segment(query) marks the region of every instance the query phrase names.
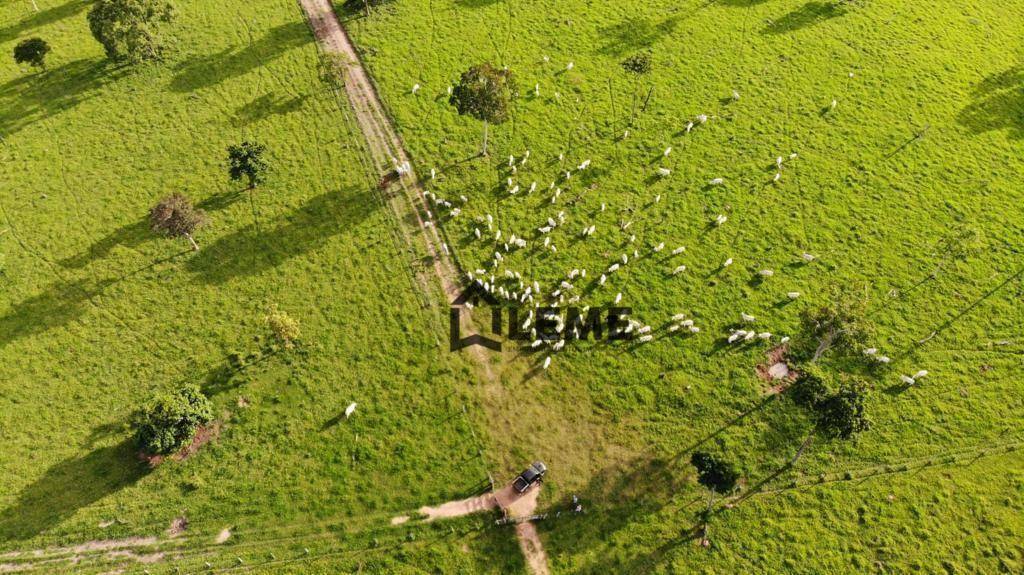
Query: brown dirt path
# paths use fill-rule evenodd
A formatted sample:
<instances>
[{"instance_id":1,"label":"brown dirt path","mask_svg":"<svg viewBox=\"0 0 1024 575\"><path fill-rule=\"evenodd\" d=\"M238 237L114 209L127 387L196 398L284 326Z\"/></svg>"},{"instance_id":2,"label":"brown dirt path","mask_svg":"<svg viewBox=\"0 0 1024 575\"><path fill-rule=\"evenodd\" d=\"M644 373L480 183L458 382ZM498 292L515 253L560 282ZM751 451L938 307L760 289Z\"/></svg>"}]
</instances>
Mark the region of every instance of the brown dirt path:
<instances>
[{"instance_id":1,"label":"brown dirt path","mask_svg":"<svg viewBox=\"0 0 1024 575\"><path fill-rule=\"evenodd\" d=\"M396 166L411 161L402 141L386 112L375 87L360 59L354 45L339 21L330 0L299 0L321 49L340 74L345 93L354 113L356 123L366 139L374 169L379 176ZM404 198L392 193L385 198L401 223L404 216L412 215L417 228L415 232L423 235L425 248L432 261L434 271L449 302L454 300L462 289L459 270L443 247L444 242L433 222L427 219L429 208L422 185L412 170L396 184L402 189ZM543 575L548 573L546 557L535 528L530 526L516 529L522 548L532 572ZM488 355L478 345L468 348L486 381L496 383L500 380L492 371ZM447 509L436 512L461 511L484 504L494 506L492 497L486 502L471 500L456 502L458 509ZM411 231L403 229L401 234L412 244ZM469 323L468 314L462 314L463 321ZM426 286L425 278L419 277L420 282Z\"/></svg>"}]
</instances>

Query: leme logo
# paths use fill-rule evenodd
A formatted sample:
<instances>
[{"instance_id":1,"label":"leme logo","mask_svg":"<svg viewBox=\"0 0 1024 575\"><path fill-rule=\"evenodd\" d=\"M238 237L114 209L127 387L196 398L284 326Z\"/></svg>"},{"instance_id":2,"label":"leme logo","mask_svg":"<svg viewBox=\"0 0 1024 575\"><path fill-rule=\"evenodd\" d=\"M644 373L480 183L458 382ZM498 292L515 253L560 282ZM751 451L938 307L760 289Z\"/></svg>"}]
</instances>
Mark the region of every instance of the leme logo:
<instances>
[{"instance_id":1,"label":"leme logo","mask_svg":"<svg viewBox=\"0 0 1024 575\"><path fill-rule=\"evenodd\" d=\"M628 307L587 308L542 306L532 309L534 314L517 305L499 302L497 298L474 281L452 302L450 309L450 348L452 352L476 345L495 351L502 351L503 340L523 342L535 341L586 340L593 336L595 341L605 340L612 341L628 339L630 335L627 330L632 309ZM477 333L462 336L462 310L475 308L482 305L491 311L490 334L486 335ZM529 327L523 327L529 318Z\"/></svg>"}]
</instances>

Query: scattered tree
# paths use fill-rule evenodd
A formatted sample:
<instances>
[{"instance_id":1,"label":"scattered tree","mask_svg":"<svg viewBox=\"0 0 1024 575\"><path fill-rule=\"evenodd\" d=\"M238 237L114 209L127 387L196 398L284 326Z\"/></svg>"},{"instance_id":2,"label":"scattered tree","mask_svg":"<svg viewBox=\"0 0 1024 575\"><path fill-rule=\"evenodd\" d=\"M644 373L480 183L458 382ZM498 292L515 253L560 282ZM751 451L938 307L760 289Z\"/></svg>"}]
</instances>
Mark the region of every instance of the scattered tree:
<instances>
[{"instance_id":1,"label":"scattered tree","mask_svg":"<svg viewBox=\"0 0 1024 575\"><path fill-rule=\"evenodd\" d=\"M868 390L867 384L855 378L849 378L841 383L836 391L831 385L831 381L821 372L812 369L803 371L787 394L795 403L809 411L814 424L807 437L789 464L795 464L811 444L815 436L819 435L826 439L848 439L861 432L868 430L870 426L865 407Z\"/></svg>"},{"instance_id":2,"label":"scattered tree","mask_svg":"<svg viewBox=\"0 0 1024 575\"><path fill-rule=\"evenodd\" d=\"M95 39L103 45L106 55L113 60L125 60L135 63L147 60L158 59L162 51L162 45L160 31L162 25L172 21L174 12L171 4L165 0L97 0L88 14L89 27Z\"/></svg>"},{"instance_id":3,"label":"scattered tree","mask_svg":"<svg viewBox=\"0 0 1024 575\"><path fill-rule=\"evenodd\" d=\"M248 140L236 145L232 145L227 148L229 163L229 176L232 181L238 181L246 177L248 184L248 189L251 190L264 181L265 174L269 167L263 156L266 149L264 145Z\"/></svg>"},{"instance_id":4,"label":"scattered tree","mask_svg":"<svg viewBox=\"0 0 1024 575\"><path fill-rule=\"evenodd\" d=\"M818 365L808 364L801 368L795 380L786 390L786 395L799 406L808 409L812 409L829 396L833 387L830 383L831 379Z\"/></svg>"},{"instance_id":5,"label":"scattered tree","mask_svg":"<svg viewBox=\"0 0 1024 575\"><path fill-rule=\"evenodd\" d=\"M160 232L172 237L186 237L194 249L198 251L199 247L194 239L193 234L195 230L204 225L209 220L203 210L195 208L185 196L176 193L164 198L150 210L150 222L154 231Z\"/></svg>"},{"instance_id":6,"label":"scattered tree","mask_svg":"<svg viewBox=\"0 0 1024 575\"><path fill-rule=\"evenodd\" d=\"M731 463L707 453L698 451L691 455L691 464L698 470L698 482L709 490L709 496L707 506L700 514L700 530L702 546L708 546L710 542L708 538L708 529L713 502L716 494L728 494L735 490L739 479L739 473Z\"/></svg>"},{"instance_id":7,"label":"scattered tree","mask_svg":"<svg viewBox=\"0 0 1024 575\"><path fill-rule=\"evenodd\" d=\"M17 64L27 63L35 67L45 69L45 59L51 49L46 41L37 37L24 40L16 45L14 49L14 59Z\"/></svg>"},{"instance_id":8,"label":"scattered tree","mask_svg":"<svg viewBox=\"0 0 1024 575\"><path fill-rule=\"evenodd\" d=\"M632 99L632 109L630 121L630 126L634 123L639 102L639 98L641 78L649 74L652 67L651 57L647 54L635 54L624 59L621 64L624 70L635 78ZM648 90L647 96L644 102L643 109L645 111L652 94L654 86L652 85Z\"/></svg>"},{"instance_id":9,"label":"scattered tree","mask_svg":"<svg viewBox=\"0 0 1024 575\"><path fill-rule=\"evenodd\" d=\"M831 350L836 349L850 351L864 344L870 336L871 330L865 318L866 303L864 299L837 292L829 305L805 311L801 317L801 330L792 347L792 357L814 363Z\"/></svg>"},{"instance_id":10,"label":"scattered tree","mask_svg":"<svg viewBox=\"0 0 1024 575\"><path fill-rule=\"evenodd\" d=\"M509 119L511 102L517 95L516 83L511 70L495 68L489 62L472 67L461 75L460 82L454 88L450 97L450 104L456 107L460 115L468 115L482 121L484 125L484 135L481 155L487 156L488 132L489 124L501 124Z\"/></svg>"},{"instance_id":11,"label":"scattered tree","mask_svg":"<svg viewBox=\"0 0 1024 575\"><path fill-rule=\"evenodd\" d=\"M286 349L293 349L300 336L300 330L298 322L293 318L283 311L280 311L275 304L270 309L266 318L267 324L275 340L279 343Z\"/></svg>"},{"instance_id":12,"label":"scattered tree","mask_svg":"<svg viewBox=\"0 0 1024 575\"><path fill-rule=\"evenodd\" d=\"M866 414L865 407L868 387L864 382L857 380L851 380L842 383L838 391L817 403L815 411L818 431L827 438L848 439L858 433L865 431L871 426Z\"/></svg>"},{"instance_id":13,"label":"scattered tree","mask_svg":"<svg viewBox=\"0 0 1024 575\"><path fill-rule=\"evenodd\" d=\"M213 420L213 410L210 401L196 385L189 385L172 394L161 395L155 398L152 403L136 415L134 422L136 440L139 447L144 453L151 455L166 455L175 452L192 441L198 428Z\"/></svg>"}]
</instances>

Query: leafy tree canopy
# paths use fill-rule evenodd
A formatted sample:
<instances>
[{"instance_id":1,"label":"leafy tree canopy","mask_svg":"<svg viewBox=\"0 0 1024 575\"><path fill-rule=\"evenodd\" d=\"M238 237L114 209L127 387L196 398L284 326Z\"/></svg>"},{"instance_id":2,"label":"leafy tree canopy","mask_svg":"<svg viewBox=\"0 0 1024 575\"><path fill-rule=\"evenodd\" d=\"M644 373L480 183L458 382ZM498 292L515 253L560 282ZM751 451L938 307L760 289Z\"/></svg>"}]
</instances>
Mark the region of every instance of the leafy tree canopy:
<instances>
[{"instance_id":1,"label":"leafy tree canopy","mask_svg":"<svg viewBox=\"0 0 1024 575\"><path fill-rule=\"evenodd\" d=\"M517 94L516 82L510 70L497 68L488 63L484 63L471 68L462 74L460 82L454 87L449 101L461 115L469 115L479 120L495 124L499 124L507 121L511 102Z\"/></svg>"},{"instance_id":2,"label":"leafy tree canopy","mask_svg":"<svg viewBox=\"0 0 1024 575\"><path fill-rule=\"evenodd\" d=\"M816 419L818 428L822 435L831 438L847 439L858 433L865 431L870 427L870 422L867 417L865 408L867 392L867 384L854 380L842 383L838 391L819 402L815 408Z\"/></svg>"},{"instance_id":3,"label":"leafy tree canopy","mask_svg":"<svg viewBox=\"0 0 1024 575\"><path fill-rule=\"evenodd\" d=\"M861 346L869 339L872 332L870 324L866 319L866 300L853 294L834 291L831 301L827 305L807 310L801 316L801 329L791 349L794 359L815 362L831 350L850 352Z\"/></svg>"},{"instance_id":4,"label":"leafy tree canopy","mask_svg":"<svg viewBox=\"0 0 1024 575\"><path fill-rule=\"evenodd\" d=\"M213 420L213 409L209 400L196 385L189 385L172 394L161 395L155 398L152 403L137 414L134 423L137 443L142 451L151 455L166 455L174 452L192 441L198 428Z\"/></svg>"},{"instance_id":5,"label":"leafy tree canopy","mask_svg":"<svg viewBox=\"0 0 1024 575\"><path fill-rule=\"evenodd\" d=\"M229 170L229 175L232 181L237 181L243 178L247 179L249 188L253 188L262 183L269 166L263 157L266 147L256 142L245 141L240 144L228 146Z\"/></svg>"},{"instance_id":6,"label":"leafy tree canopy","mask_svg":"<svg viewBox=\"0 0 1024 575\"><path fill-rule=\"evenodd\" d=\"M97 0L88 14L89 27L95 39L103 45L106 55L113 60L125 60L135 63L146 60L158 59L162 51L160 30L163 24L171 22L174 14L172 5L165 0Z\"/></svg>"}]
</instances>

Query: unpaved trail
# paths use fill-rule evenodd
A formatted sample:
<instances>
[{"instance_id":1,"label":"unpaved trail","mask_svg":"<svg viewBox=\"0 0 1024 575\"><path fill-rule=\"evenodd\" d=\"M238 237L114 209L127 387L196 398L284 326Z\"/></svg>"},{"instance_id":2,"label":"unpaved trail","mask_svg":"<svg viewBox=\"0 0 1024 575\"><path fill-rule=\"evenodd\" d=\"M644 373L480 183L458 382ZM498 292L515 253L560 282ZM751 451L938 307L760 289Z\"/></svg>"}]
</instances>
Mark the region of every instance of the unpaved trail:
<instances>
[{"instance_id":1,"label":"unpaved trail","mask_svg":"<svg viewBox=\"0 0 1024 575\"><path fill-rule=\"evenodd\" d=\"M530 522L522 522L516 524L515 528L520 547L530 571L537 575L549 575L550 572L548 568L547 557L540 540L535 524Z\"/></svg>"},{"instance_id":2,"label":"unpaved trail","mask_svg":"<svg viewBox=\"0 0 1024 575\"><path fill-rule=\"evenodd\" d=\"M354 113L356 123L366 139L374 168L380 175L393 168L396 164L412 163L393 124L387 115L375 87L360 59L354 45L338 19L330 0L299 0L319 45L340 74L346 95ZM450 258L443 240L432 221L428 220L429 207L421 183L413 170L396 183L404 192L404 199L390 193L385 199L401 223L404 216L411 215L419 233L424 234L424 244L448 301L454 300L462 290L458 268ZM483 496L445 504L435 508L426 507L420 510L430 518L458 515L494 508L497 504L492 493ZM516 530L532 571L539 574L548 574L545 556L535 529L531 526ZM489 358L481 346L470 346L469 350L487 381L494 382L498 381L490 366ZM400 232L410 242L410 232L404 229ZM461 314L465 323L470 322L467 314Z\"/></svg>"},{"instance_id":3,"label":"unpaved trail","mask_svg":"<svg viewBox=\"0 0 1024 575\"><path fill-rule=\"evenodd\" d=\"M434 507L426 506L420 508L419 512L426 516L425 521L431 521L441 518L445 518L458 517L487 510L495 509L498 505L496 500L493 494L489 493L461 500L448 502Z\"/></svg>"},{"instance_id":4,"label":"unpaved trail","mask_svg":"<svg viewBox=\"0 0 1024 575\"><path fill-rule=\"evenodd\" d=\"M299 0L320 47L341 78L345 93L354 114L355 121L366 140L374 169L378 176L405 162L412 164L404 145L385 109L381 100L347 33L342 26L329 0ZM454 300L463 289L458 268L447 252L443 238L427 215L430 211L421 182L411 167L409 172L388 189L401 188L402 194L385 194L385 200L396 216L400 233L409 245L422 244L426 250L448 302ZM479 345L466 348L474 357L487 380L495 379L487 355ZM400 223L410 218L416 225L412 232ZM471 329L469 314L461 314L464 328ZM423 242L415 242L411 234L423 234ZM419 283L428 291L429 282L420 276Z\"/></svg>"}]
</instances>

